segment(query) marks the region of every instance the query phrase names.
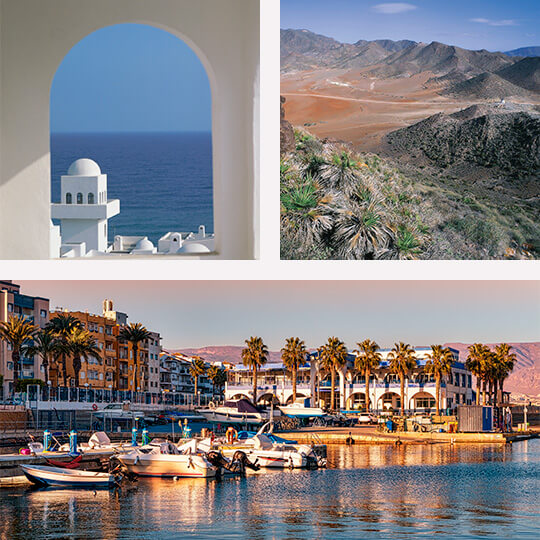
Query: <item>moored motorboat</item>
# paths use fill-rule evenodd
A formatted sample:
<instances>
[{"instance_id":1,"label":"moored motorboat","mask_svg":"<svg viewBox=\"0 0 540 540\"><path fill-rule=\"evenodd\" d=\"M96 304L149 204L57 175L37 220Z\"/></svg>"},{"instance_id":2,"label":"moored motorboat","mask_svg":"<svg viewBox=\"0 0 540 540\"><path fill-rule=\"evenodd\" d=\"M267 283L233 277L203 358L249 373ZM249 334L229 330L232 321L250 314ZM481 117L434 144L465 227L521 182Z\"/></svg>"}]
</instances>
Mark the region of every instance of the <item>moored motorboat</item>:
<instances>
[{"instance_id":1,"label":"moored motorboat","mask_svg":"<svg viewBox=\"0 0 540 540\"><path fill-rule=\"evenodd\" d=\"M40 486L73 487L89 488L106 487L111 487L115 485L117 479L113 474L69 469L38 465L21 465L24 475L33 483Z\"/></svg>"},{"instance_id":2,"label":"moored motorboat","mask_svg":"<svg viewBox=\"0 0 540 540\"><path fill-rule=\"evenodd\" d=\"M325 413L322 408L318 407L314 407L306 406L305 403L299 402L295 402L286 406L279 406L280 411L287 416L295 418L308 418L321 417L325 415Z\"/></svg>"},{"instance_id":3,"label":"moored motorboat","mask_svg":"<svg viewBox=\"0 0 540 540\"><path fill-rule=\"evenodd\" d=\"M196 477L207 478L216 476L217 468L208 461L205 456L197 452L196 440L179 447L169 442L152 443L143 447L135 448L129 452L117 455L117 459L126 467L128 471L139 476L178 477Z\"/></svg>"},{"instance_id":4,"label":"moored motorboat","mask_svg":"<svg viewBox=\"0 0 540 540\"><path fill-rule=\"evenodd\" d=\"M240 399L238 400L229 400L220 406L209 407L204 409L198 409L197 413L203 416L207 421L224 424L247 425L258 425L270 419L270 415L266 411L262 411L246 399Z\"/></svg>"}]
</instances>

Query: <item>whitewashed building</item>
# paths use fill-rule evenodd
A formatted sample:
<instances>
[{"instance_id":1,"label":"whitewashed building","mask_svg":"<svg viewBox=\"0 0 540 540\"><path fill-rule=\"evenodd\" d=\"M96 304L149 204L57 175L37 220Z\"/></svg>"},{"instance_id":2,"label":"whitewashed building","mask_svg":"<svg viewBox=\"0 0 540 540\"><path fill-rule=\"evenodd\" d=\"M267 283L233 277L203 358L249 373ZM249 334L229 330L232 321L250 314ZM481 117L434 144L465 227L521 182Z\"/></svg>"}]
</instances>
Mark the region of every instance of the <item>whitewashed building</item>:
<instances>
[{"instance_id":1,"label":"whitewashed building","mask_svg":"<svg viewBox=\"0 0 540 540\"><path fill-rule=\"evenodd\" d=\"M428 347L416 347L417 366L405 381L405 409L410 411L433 409L435 405L435 382L432 376L425 373L426 355L432 350ZM379 367L372 375L370 381L370 400L372 409L381 410L399 410L401 402L399 377L390 370L388 358L391 349L383 349L381 351L382 360ZM451 348L454 358L450 375L441 383L441 409L452 408L458 405L474 403L474 397L472 375L460 360L458 351ZM258 371L257 402L268 402L275 399L282 405L292 402L292 383L290 373L284 368L282 362L267 364ZM335 392L341 409L348 410L364 409L365 404L365 381L362 374L358 374L354 368L355 355L349 353L346 365L336 376ZM309 361L299 371L297 381L297 398L311 398L312 402L326 404L330 402L331 383L329 374L320 374L318 368L317 353L311 353ZM229 373L225 393L226 399L245 397L252 399L252 379L250 371L244 365L237 365Z\"/></svg>"},{"instance_id":2,"label":"whitewashed building","mask_svg":"<svg viewBox=\"0 0 540 540\"><path fill-rule=\"evenodd\" d=\"M83 256L92 251L104 252L108 251L108 220L120 213L120 201L116 199L109 200L107 196L107 175L102 173L98 164L91 159L83 158L73 162L65 175L61 176L61 202L51 204L51 219L60 221L60 232L61 240L59 256L69 257L76 256Z\"/></svg>"}]
</instances>

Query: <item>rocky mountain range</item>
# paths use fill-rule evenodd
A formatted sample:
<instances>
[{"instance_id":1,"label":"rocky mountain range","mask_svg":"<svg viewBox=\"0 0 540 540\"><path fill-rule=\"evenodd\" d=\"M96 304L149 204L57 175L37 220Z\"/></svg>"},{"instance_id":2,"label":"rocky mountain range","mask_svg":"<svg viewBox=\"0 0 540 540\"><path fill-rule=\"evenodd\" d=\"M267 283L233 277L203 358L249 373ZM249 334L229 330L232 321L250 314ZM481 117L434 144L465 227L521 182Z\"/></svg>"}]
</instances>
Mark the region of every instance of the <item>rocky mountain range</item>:
<instances>
[{"instance_id":1,"label":"rocky mountain range","mask_svg":"<svg viewBox=\"0 0 540 540\"><path fill-rule=\"evenodd\" d=\"M532 396L540 395L540 341L530 343L510 343L517 357L517 361L513 372L505 383L505 389L513 392L527 394ZM242 346L208 346L210 347L178 349L173 352L181 352L188 355L198 355L211 362L217 361L237 364L241 363L241 354ZM467 348L470 344L460 343L447 343L446 345L459 350L461 359L465 360L467 356ZM269 362L280 362L280 351L269 351ZM496 344L489 344L493 348Z\"/></svg>"},{"instance_id":2,"label":"rocky mountain range","mask_svg":"<svg viewBox=\"0 0 540 540\"><path fill-rule=\"evenodd\" d=\"M540 51L540 47L531 47L506 53L483 50L474 51L434 41L429 44L407 40L394 41L390 40L358 41L354 44L340 43L334 39L305 30L281 29L281 72L291 72L307 70L332 69L362 70L361 76L383 79L409 77L426 72L433 74L427 82L428 86L440 86L442 93L480 99L487 99L511 96L530 97L531 92L540 93L540 57L532 55ZM518 55L519 50L523 52L523 56Z\"/></svg>"},{"instance_id":3,"label":"rocky mountain range","mask_svg":"<svg viewBox=\"0 0 540 540\"><path fill-rule=\"evenodd\" d=\"M530 47L526 47L520 48L505 52L506 55L510 56L531 57L540 56L540 46L532 46Z\"/></svg>"}]
</instances>

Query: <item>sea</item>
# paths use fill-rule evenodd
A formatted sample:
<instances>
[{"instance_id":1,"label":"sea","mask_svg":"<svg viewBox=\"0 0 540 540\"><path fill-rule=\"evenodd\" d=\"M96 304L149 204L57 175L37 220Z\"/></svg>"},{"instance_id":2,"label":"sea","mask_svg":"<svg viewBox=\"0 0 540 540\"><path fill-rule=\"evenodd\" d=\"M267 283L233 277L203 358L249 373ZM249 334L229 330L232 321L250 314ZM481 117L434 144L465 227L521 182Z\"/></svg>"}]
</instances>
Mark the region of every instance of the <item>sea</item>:
<instances>
[{"instance_id":1,"label":"sea","mask_svg":"<svg viewBox=\"0 0 540 540\"><path fill-rule=\"evenodd\" d=\"M108 179L108 199L120 199L120 214L109 220L109 241L112 242L115 235L147 236L157 246L158 239L169 231L197 231L200 224L205 225L207 233L214 233L213 212L212 164L212 146L211 133L115 133L51 134L52 202L60 202L60 176L66 174L71 163L79 158L90 158L97 162Z\"/></svg>"},{"instance_id":2,"label":"sea","mask_svg":"<svg viewBox=\"0 0 540 540\"><path fill-rule=\"evenodd\" d=\"M0 537L12 539L104 538L168 540L172 538L327 539L417 538L506 539L540 539L540 508L538 501L540 466L540 438L506 445L458 444L382 445L328 446L328 468L317 470L262 470L242 478L206 479L183 478L175 479L146 478L126 485L119 490L97 490L0 488Z\"/></svg>"}]
</instances>

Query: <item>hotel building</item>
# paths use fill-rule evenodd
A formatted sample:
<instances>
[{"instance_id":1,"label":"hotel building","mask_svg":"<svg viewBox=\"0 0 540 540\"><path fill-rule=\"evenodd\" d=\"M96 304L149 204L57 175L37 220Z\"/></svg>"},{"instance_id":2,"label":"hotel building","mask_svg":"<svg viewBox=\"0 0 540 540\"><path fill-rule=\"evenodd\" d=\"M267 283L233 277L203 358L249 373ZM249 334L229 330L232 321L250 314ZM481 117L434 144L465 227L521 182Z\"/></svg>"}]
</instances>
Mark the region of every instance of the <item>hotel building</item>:
<instances>
[{"instance_id":1,"label":"hotel building","mask_svg":"<svg viewBox=\"0 0 540 540\"><path fill-rule=\"evenodd\" d=\"M416 347L415 351L417 359L417 367L412 370L405 382L405 409L410 411L431 409L435 407L435 379L425 372L426 356L432 350L427 347ZM382 358L379 367L372 375L370 381L370 400L372 409L381 410L397 410L401 407L400 384L399 376L390 370L388 358L391 349L384 349L380 351ZM472 375L459 358L459 351L451 349L454 358L449 376L441 382L441 409L452 408L458 405L474 403L474 398ZM274 398L281 404L289 404L292 400L292 383L290 374L281 363L268 363L258 371L257 402L268 402ZM349 353L346 364L336 377L335 392L340 408L347 410L363 409L365 405L365 382L363 374L357 374L354 365L355 355ZM298 371L297 386L297 398L311 398L312 402L329 405L331 389L330 375L322 373L318 368L317 353L311 353L308 362ZM252 398L252 380L250 371L244 365L237 365L229 374L225 392L226 399L245 397Z\"/></svg>"}]
</instances>

